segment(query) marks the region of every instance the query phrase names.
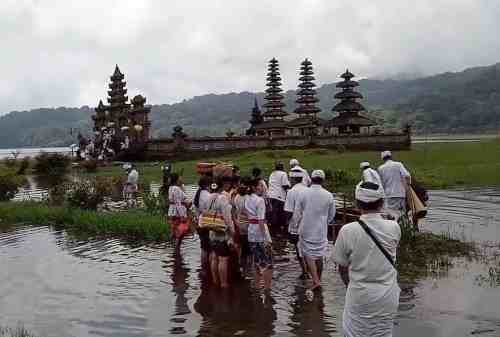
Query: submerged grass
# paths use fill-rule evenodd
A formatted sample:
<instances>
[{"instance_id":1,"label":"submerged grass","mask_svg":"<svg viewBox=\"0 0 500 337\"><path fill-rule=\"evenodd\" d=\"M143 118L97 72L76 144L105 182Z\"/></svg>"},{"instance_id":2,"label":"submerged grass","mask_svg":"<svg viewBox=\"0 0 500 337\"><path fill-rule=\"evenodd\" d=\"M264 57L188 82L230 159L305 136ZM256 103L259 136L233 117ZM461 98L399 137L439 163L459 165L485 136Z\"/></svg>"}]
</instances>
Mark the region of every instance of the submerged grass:
<instances>
[{"instance_id":1,"label":"submerged grass","mask_svg":"<svg viewBox=\"0 0 500 337\"><path fill-rule=\"evenodd\" d=\"M24 202L19 203L0 203L0 224L8 225L14 223L28 223L36 225L53 225L70 230L75 230L82 234L101 236L119 236L128 239L136 240L159 241L169 240L170 228L162 215L153 215L141 210L131 210L124 212L109 212L109 213L86 210L75 209L57 206L50 206L44 203Z\"/></svg>"},{"instance_id":2,"label":"submerged grass","mask_svg":"<svg viewBox=\"0 0 500 337\"><path fill-rule=\"evenodd\" d=\"M394 153L395 160L402 160L416 178L429 188L443 188L463 186L471 187L478 186L500 185L500 140L494 139L479 142L414 144L411 150L405 151L398 151ZM370 161L375 168L381 163L378 151L350 152L344 152L340 153L332 149L302 149L300 150L265 150L222 156L214 156L203 161L221 161L232 162L240 167L243 174L249 174L252 168L256 166L261 168L266 176L270 174L276 160L283 160L287 165L290 158L298 158L301 162L302 166L310 170L319 168L334 171L340 169L347 171L354 175L359 176L359 163L363 161ZM145 162L137 164L141 175L141 180L147 182L161 182L161 172L159 163ZM195 183L198 177L195 171L195 164L201 160L174 161L174 171L183 173L185 183ZM124 175L123 170L118 166L112 167L100 168L96 175Z\"/></svg>"}]
</instances>

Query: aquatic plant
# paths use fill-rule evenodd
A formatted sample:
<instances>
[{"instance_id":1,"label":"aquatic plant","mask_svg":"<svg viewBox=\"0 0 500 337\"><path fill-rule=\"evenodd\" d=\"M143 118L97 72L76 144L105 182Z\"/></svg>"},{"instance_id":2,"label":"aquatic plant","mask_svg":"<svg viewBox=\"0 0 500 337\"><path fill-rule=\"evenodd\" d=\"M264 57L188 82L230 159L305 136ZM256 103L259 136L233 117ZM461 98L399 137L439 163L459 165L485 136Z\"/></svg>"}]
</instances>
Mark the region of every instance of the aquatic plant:
<instances>
[{"instance_id":1,"label":"aquatic plant","mask_svg":"<svg viewBox=\"0 0 500 337\"><path fill-rule=\"evenodd\" d=\"M169 239L170 226L166 223L164 216L159 215L153 215L142 210L136 209L123 212L100 212L89 210L76 209L59 206L51 206L45 203L25 202L17 203L0 203L0 223L8 224L17 223L28 223L36 225L52 225L78 233L95 236L117 236L135 240L164 241Z\"/></svg>"},{"instance_id":2,"label":"aquatic plant","mask_svg":"<svg viewBox=\"0 0 500 337\"><path fill-rule=\"evenodd\" d=\"M7 201L13 198L17 192L19 188L25 181L24 177L16 175L14 172L7 170L2 170L0 173L0 201Z\"/></svg>"}]
</instances>

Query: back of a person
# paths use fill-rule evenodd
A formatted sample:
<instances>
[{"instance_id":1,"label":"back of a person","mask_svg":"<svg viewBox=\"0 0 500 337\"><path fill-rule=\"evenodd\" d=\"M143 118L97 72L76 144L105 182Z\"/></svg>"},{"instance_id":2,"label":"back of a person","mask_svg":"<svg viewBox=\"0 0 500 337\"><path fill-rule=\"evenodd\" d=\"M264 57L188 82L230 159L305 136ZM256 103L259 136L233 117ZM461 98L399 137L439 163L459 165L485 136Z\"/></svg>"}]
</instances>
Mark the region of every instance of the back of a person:
<instances>
[{"instance_id":1,"label":"back of a person","mask_svg":"<svg viewBox=\"0 0 500 337\"><path fill-rule=\"evenodd\" d=\"M286 192L283 188L283 186L288 184L288 180L286 172L278 170L272 172L269 178L269 184L267 193L269 198L276 199L282 201L284 201L286 197Z\"/></svg>"},{"instance_id":2,"label":"back of a person","mask_svg":"<svg viewBox=\"0 0 500 337\"><path fill-rule=\"evenodd\" d=\"M382 285L393 286L394 282L397 282L397 273L395 269L389 262L358 222L352 222L342 227L343 234L347 244L351 250L349 270L350 280L349 286L358 289L363 289L375 283ZM395 221L383 219L379 214L362 215L362 219L372 231L375 236L395 261L397 248L400 237L400 227Z\"/></svg>"},{"instance_id":3,"label":"back of a person","mask_svg":"<svg viewBox=\"0 0 500 337\"><path fill-rule=\"evenodd\" d=\"M303 192L309 188L303 183L297 183L288 191L285 204L285 210L292 213L292 217L289 221L289 225L288 229L289 233L296 234L301 220L302 214L299 210L299 208L295 206L299 202Z\"/></svg>"},{"instance_id":4,"label":"back of a person","mask_svg":"<svg viewBox=\"0 0 500 337\"><path fill-rule=\"evenodd\" d=\"M136 185L138 182L139 174L138 176L138 171L136 169L132 169L128 175L128 177L127 182L131 184Z\"/></svg>"},{"instance_id":5,"label":"back of a person","mask_svg":"<svg viewBox=\"0 0 500 337\"><path fill-rule=\"evenodd\" d=\"M239 194L235 195L232 202L237 221L237 225L239 230L240 235L244 235L247 234L248 224L248 220L247 213L245 209L245 202L249 195L242 195Z\"/></svg>"},{"instance_id":6,"label":"back of a person","mask_svg":"<svg viewBox=\"0 0 500 337\"><path fill-rule=\"evenodd\" d=\"M249 219L248 234L248 240L251 242L265 242L265 233L262 233L261 229L257 222L259 220L265 220L265 202L263 198L255 194L250 194L245 200L245 210L247 214Z\"/></svg>"},{"instance_id":7,"label":"back of a person","mask_svg":"<svg viewBox=\"0 0 500 337\"><path fill-rule=\"evenodd\" d=\"M299 233L304 240L312 242L319 242L324 241L327 236L327 229L330 207L333 202L333 195L319 185L313 185L309 188L305 189L302 193L300 199L303 211Z\"/></svg>"},{"instance_id":8,"label":"back of a person","mask_svg":"<svg viewBox=\"0 0 500 337\"><path fill-rule=\"evenodd\" d=\"M401 173L402 169L402 163L391 160L388 160L378 168L378 172L380 176L387 198L394 197L405 197L406 195L403 179L404 179Z\"/></svg>"},{"instance_id":9,"label":"back of a person","mask_svg":"<svg viewBox=\"0 0 500 337\"><path fill-rule=\"evenodd\" d=\"M211 202L210 204L211 198L210 199L211 195L207 190L201 190L199 196L198 205L195 205L195 208L198 215L209 209Z\"/></svg>"},{"instance_id":10,"label":"back of a person","mask_svg":"<svg viewBox=\"0 0 500 337\"><path fill-rule=\"evenodd\" d=\"M367 167L363 172L363 181L366 182L370 182L374 183L378 185L382 185L383 186L380 176L377 171L376 171L370 167Z\"/></svg>"}]
</instances>

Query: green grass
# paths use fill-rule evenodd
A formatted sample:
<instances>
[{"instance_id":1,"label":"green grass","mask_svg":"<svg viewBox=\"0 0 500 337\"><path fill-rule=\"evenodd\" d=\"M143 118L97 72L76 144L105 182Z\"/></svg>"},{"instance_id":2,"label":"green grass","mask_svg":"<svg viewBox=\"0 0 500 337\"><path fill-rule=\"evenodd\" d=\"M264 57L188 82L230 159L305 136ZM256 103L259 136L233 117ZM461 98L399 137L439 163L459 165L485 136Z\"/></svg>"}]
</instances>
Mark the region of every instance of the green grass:
<instances>
[{"instance_id":1,"label":"green grass","mask_svg":"<svg viewBox=\"0 0 500 337\"><path fill-rule=\"evenodd\" d=\"M416 178L423 182L428 188L445 188L462 186L466 187L500 185L500 139L486 140L480 142L462 143L440 143L418 144L413 145L411 150L394 152L394 159L403 162ZM288 164L289 159L296 158L300 160L303 167L309 170L316 169L343 169L359 176L359 163L363 161L370 161L375 167L382 163L376 151L338 153L337 151L328 149L307 149L305 150L267 150L207 158L202 161L223 161L232 162L240 167L243 174L248 174L254 166L261 167L266 176L271 172L275 161L280 160ZM143 182L161 182L161 172L159 163L146 162L137 164ZM195 165L200 160L174 161L174 171L183 173L185 183L195 183L198 177L195 171ZM98 169L97 175L111 176L124 175L122 168L115 166Z\"/></svg>"},{"instance_id":2,"label":"green grass","mask_svg":"<svg viewBox=\"0 0 500 337\"><path fill-rule=\"evenodd\" d=\"M84 210L55 206L49 206L43 203L25 202L19 203L8 202L4 203L0 203L0 224L7 226L14 223L28 223L36 225L53 225L70 230L74 230L81 234L100 236L117 236L133 240L164 241L169 239L170 229L163 216L157 215L152 215L144 211L138 210L132 210L125 212L113 212L108 213Z\"/></svg>"}]
</instances>

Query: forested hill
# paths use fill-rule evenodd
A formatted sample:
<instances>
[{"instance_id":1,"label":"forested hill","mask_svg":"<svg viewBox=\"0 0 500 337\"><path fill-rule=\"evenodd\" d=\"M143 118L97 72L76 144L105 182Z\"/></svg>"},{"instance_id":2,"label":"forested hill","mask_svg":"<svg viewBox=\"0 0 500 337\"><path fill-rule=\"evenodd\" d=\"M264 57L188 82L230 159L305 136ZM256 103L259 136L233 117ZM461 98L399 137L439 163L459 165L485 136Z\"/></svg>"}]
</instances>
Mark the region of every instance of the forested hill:
<instances>
[{"instance_id":1,"label":"forested hill","mask_svg":"<svg viewBox=\"0 0 500 337\"><path fill-rule=\"evenodd\" d=\"M408 121L413 122L417 130L424 130L432 132L465 132L487 130L494 130L500 128L500 63L492 66L471 68L461 72L443 74L411 80L361 80L359 89L365 98L362 102L376 117L384 117L385 124L391 126ZM154 136L169 136L173 127L178 124L183 126L189 134L194 136L223 134L230 129L238 134L247 128L254 97L257 95L259 102L263 103L263 93L242 92L218 95L213 94L198 96L175 104L153 105L151 117L153 124ZM72 144L76 139L75 131L72 135L70 129L77 129L90 134L92 108L85 106L80 108L35 109L28 111L15 111L0 117L0 148L27 146L55 146ZM323 116L327 118L333 117L331 109L335 103L333 97L336 91L335 84L326 84L317 89ZM295 91L287 91L286 96L287 111L293 111L295 107Z\"/></svg>"}]
</instances>

